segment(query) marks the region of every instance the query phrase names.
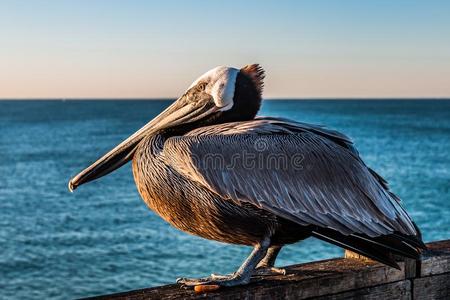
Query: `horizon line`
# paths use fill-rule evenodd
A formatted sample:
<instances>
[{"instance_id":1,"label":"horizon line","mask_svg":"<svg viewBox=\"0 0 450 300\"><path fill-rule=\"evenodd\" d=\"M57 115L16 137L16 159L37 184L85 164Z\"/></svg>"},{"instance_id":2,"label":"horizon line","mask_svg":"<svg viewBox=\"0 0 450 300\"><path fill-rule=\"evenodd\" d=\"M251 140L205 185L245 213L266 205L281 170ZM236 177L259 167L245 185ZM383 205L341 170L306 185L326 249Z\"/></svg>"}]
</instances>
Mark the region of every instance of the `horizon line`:
<instances>
[{"instance_id":1,"label":"horizon line","mask_svg":"<svg viewBox=\"0 0 450 300\"><path fill-rule=\"evenodd\" d=\"M16 98L0 98L0 101L97 101L130 101L174 101L179 97L122 97L124 98L114 97L110 98L104 97L84 97L80 98L76 97L51 97L47 98L41 97L35 97L25 98L20 97ZM273 100L277 101L284 100L351 100L450 100L450 96L440 97L401 97L397 96L389 97L354 97L356 96L348 97L319 97L271 97L263 98L263 100Z\"/></svg>"}]
</instances>

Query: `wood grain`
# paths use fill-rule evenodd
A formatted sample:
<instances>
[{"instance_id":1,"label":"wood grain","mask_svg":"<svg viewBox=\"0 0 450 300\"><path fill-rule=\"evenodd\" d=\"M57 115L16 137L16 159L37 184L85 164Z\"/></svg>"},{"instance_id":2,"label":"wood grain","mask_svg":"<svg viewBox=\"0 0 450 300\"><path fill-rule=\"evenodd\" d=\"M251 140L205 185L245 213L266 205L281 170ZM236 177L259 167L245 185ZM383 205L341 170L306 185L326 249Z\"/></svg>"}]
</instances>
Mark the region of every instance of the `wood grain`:
<instances>
[{"instance_id":1,"label":"wood grain","mask_svg":"<svg viewBox=\"0 0 450 300\"><path fill-rule=\"evenodd\" d=\"M286 267L287 275L278 275L252 278L252 282L246 286L230 288L224 288L208 293L197 294L192 288L187 289L176 284L96 297L91 299L128 299L132 300L151 299L347 299L351 298L368 299L450 299L450 240L431 243L427 245L429 249L423 254L423 258L419 261L409 260L399 262L401 270L394 269L367 259L347 258L340 258L301 264Z\"/></svg>"}]
</instances>

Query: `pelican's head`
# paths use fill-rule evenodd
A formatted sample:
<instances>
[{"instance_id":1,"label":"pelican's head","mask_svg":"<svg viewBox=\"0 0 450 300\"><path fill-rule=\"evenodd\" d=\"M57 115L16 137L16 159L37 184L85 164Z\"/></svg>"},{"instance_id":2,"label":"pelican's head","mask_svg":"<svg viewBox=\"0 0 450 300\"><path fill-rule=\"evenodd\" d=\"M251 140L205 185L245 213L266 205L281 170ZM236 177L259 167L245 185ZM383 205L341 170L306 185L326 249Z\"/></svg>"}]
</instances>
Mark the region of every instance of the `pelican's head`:
<instances>
[{"instance_id":1,"label":"pelican's head","mask_svg":"<svg viewBox=\"0 0 450 300\"><path fill-rule=\"evenodd\" d=\"M138 144L144 137L165 130L173 130L181 134L191 129L203 126L227 122L249 120L253 119L258 112L261 102L261 95L263 87L264 71L258 64L252 64L239 69L223 66L217 67L207 72L194 81L184 94L165 110L156 117L91 165L69 181L69 188L72 192L79 186L85 183L101 177L117 169L132 159Z\"/></svg>"}]
</instances>

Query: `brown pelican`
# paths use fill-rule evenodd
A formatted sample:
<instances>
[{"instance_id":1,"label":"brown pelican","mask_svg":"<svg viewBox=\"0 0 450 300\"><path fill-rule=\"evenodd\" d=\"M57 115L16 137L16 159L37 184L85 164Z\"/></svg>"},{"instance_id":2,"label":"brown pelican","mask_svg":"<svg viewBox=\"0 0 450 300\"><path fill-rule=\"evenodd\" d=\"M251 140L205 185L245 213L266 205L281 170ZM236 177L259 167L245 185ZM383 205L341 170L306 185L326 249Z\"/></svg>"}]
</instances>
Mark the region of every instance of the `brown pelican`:
<instances>
[{"instance_id":1,"label":"brown pelican","mask_svg":"<svg viewBox=\"0 0 450 300\"><path fill-rule=\"evenodd\" d=\"M248 283L253 273L277 271L273 264L281 247L312 236L353 251L398 269L393 254L417 259L424 247L419 230L403 208L398 197L390 191L385 180L363 162L349 138L339 132L319 126L279 118L255 117L260 107L265 71L256 63L239 69L228 67L217 67L198 78L183 95L159 115L90 166L70 180L68 189L73 190L85 183L104 176L132 160L134 178L139 192L146 204L170 224L183 231L205 238L227 243L254 246L253 251L236 272L228 275L214 275L200 279L181 278L177 281L189 286L204 285L234 286Z\"/></svg>"}]
</instances>

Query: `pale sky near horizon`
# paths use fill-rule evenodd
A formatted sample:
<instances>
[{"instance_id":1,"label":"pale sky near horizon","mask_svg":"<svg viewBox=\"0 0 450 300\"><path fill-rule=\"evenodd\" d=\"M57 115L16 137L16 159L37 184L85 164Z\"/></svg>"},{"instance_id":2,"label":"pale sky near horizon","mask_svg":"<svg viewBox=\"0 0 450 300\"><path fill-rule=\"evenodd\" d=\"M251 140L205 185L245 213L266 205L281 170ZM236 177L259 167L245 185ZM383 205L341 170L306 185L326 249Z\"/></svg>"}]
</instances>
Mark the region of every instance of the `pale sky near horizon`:
<instances>
[{"instance_id":1,"label":"pale sky near horizon","mask_svg":"<svg viewBox=\"0 0 450 300\"><path fill-rule=\"evenodd\" d=\"M450 1L311 1L106 1L0 1L0 98L144 98L177 97L202 73L218 65L242 66L246 64L259 62L267 72L265 97L450 97Z\"/></svg>"}]
</instances>

